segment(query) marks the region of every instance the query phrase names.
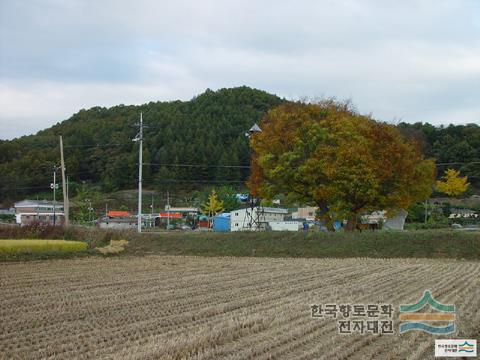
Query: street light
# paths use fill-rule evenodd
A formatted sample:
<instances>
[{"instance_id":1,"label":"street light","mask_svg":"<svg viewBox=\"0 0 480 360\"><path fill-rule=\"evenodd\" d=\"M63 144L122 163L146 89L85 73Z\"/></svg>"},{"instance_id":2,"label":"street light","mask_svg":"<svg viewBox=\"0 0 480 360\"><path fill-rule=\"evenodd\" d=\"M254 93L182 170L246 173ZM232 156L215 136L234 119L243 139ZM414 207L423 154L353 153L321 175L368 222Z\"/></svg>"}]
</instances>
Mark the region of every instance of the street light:
<instances>
[{"instance_id":1,"label":"street light","mask_svg":"<svg viewBox=\"0 0 480 360\"><path fill-rule=\"evenodd\" d=\"M262 131L260 127L255 123L245 134L246 137L250 139L256 133L261 133Z\"/></svg>"},{"instance_id":2,"label":"street light","mask_svg":"<svg viewBox=\"0 0 480 360\"><path fill-rule=\"evenodd\" d=\"M88 209L89 213L88 220L90 223L92 220L92 213L94 209L93 209L91 200L89 199L85 199L85 202L89 204Z\"/></svg>"},{"instance_id":3,"label":"street light","mask_svg":"<svg viewBox=\"0 0 480 360\"><path fill-rule=\"evenodd\" d=\"M254 217L254 212L255 206L258 201L258 199L254 199L252 194L250 192L248 198L250 207L250 212L249 214L247 210L246 213L247 218L248 216L248 226L249 230L252 230L253 226L258 227L260 215L258 209L257 210L257 215L255 220ZM261 128L259 127L257 123L253 123L255 124L245 133L245 135L250 141L254 135L262 132ZM253 154L251 147L250 148L250 151L251 159ZM245 218L244 221L244 225L242 226L245 226Z\"/></svg>"}]
</instances>

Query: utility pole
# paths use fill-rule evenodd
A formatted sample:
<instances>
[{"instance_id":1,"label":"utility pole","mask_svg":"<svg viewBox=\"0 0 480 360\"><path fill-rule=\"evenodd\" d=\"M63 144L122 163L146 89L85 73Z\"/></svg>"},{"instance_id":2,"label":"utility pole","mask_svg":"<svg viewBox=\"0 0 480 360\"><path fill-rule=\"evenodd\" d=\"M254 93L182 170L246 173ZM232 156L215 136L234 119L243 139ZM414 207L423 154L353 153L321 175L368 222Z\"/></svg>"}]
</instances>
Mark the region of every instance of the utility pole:
<instances>
[{"instance_id":1,"label":"utility pole","mask_svg":"<svg viewBox=\"0 0 480 360\"><path fill-rule=\"evenodd\" d=\"M167 230L169 230L170 222L170 209L169 196L169 192L167 189Z\"/></svg>"},{"instance_id":2,"label":"utility pole","mask_svg":"<svg viewBox=\"0 0 480 360\"><path fill-rule=\"evenodd\" d=\"M428 213L428 200L429 199L425 200L425 210L424 219L424 223L427 223Z\"/></svg>"},{"instance_id":3,"label":"utility pole","mask_svg":"<svg viewBox=\"0 0 480 360\"><path fill-rule=\"evenodd\" d=\"M152 192L151 197L151 207L150 205L151 209L151 216L153 217L154 200L154 196Z\"/></svg>"},{"instance_id":4,"label":"utility pole","mask_svg":"<svg viewBox=\"0 0 480 360\"><path fill-rule=\"evenodd\" d=\"M89 209L88 207L89 215L89 222L90 222L94 219L92 218L93 210L94 210L92 206L92 202L91 199L87 199L89 203Z\"/></svg>"},{"instance_id":5,"label":"utility pole","mask_svg":"<svg viewBox=\"0 0 480 360\"><path fill-rule=\"evenodd\" d=\"M64 217L65 221L64 224L65 226L69 226L69 201L68 197L66 180L65 173L66 170L65 165L64 158L63 145L63 141L62 136L59 136L60 146L61 160L62 182L63 197L64 209Z\"/></svg>"},{"instance_id":6,"label":"utility pole","mask_svg":"<svg viewBox=\"0 0 480 360\"><path fill-rule=\"evenodd\" d=\"M54 165L53 182L50 187L53 189L53 226L57 225L56 224L56 191L57 187L56 180L56 172L58 169L58 167Z\"/></svg>"},{"instance_id":7,"label":"utility pole","mask_svg":"<svg viewBox=\"0 0 480 360\"><path fill-rule=\"evenodd\" d=\"M138 180L138 218L137 229L138 233L142 233L142 170L143 136L143 115L140 111L140 123L138 124L139 128L139 132L133 141L139 141L139 159Z\"/></svg>"},{"instance_id":8,"label":"utility pole","mask_svg":"<svg viewBox=\"0 0 480 360\"><path fill-rule=\"evenodd\" d=\"M151 212L150 223L150 227L154 227L155 226L154 223L153 211L154 205L154 196L152 192L151 197L151 206L150 204Z\"/></svg>"},{"instance_id":9,"label":"utility pole","mask_svg":"<svg viewBox=\"0 0 480 360\"><path fill-rule=\"evenodd\" d=\"M68 213L69 213L69 180L67 176L66 178L66 193ZM69 224L69 219L68 221L68 226ZM65 209L64 210L65 212Z\"/></svg>"},{"instance_id":10,"label":"utility pole","mask_svg":"<svg viewBox=\"0 0 480 360\"><path fill-rule=\"evenodd\" d=\"M54 172L53 189L53 226L57 225L56 224L56 169L54 165Z\"/></svg>"}]
</instances>

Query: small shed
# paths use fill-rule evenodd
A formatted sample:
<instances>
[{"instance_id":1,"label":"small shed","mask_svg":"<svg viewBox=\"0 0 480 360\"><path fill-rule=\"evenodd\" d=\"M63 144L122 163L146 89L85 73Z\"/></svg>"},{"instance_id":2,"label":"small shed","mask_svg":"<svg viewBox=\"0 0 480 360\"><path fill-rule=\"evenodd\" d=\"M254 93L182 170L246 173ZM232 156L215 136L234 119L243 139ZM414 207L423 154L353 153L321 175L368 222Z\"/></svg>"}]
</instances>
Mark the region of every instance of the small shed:
<instances>
[{"instance_id":1,"label":"small shed","mask_svg":"<svg viewBox=\"0 0 480 360\"><path fill-rule=\"evenodd\" d=\"M210 222L208 217L204 215L200 215L198 218L198 228L203 229L209 229L210 227Z\"/></svg>"},{"instance_id":2,"label":"small shed","mask_svg":"<svg viewBox=\"0 0 480 360\"><path fill-rule=\"evenodd\" d=\"M228 213L223 213L225 214L220 214L214 217L213 220L213 231L218 232L229 232L230 230L230 214Z\"/></svg>"}]
</instances>

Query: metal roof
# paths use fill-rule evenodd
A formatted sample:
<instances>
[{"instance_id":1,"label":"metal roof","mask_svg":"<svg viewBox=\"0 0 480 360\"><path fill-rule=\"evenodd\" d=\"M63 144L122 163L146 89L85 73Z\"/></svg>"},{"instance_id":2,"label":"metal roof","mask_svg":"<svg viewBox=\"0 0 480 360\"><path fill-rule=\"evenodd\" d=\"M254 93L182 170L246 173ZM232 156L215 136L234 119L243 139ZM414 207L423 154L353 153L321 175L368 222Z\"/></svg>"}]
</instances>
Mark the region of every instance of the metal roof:
<instances>
[{"instance_id":1,"label":"metal roof","mask_svg":"<svg viewBox=\"0 0 480 360\"><path fill-rule=\"evenodd\" d=\"M52 206L52 208L54 204L53 201L41 200L30 200L26 199L15 203L14 206L15 208L22 207L28 207L47 206ZM55 206L58 207L63 207L62 203L60 202L56 202Z\"/></svg>"}]
</instances>

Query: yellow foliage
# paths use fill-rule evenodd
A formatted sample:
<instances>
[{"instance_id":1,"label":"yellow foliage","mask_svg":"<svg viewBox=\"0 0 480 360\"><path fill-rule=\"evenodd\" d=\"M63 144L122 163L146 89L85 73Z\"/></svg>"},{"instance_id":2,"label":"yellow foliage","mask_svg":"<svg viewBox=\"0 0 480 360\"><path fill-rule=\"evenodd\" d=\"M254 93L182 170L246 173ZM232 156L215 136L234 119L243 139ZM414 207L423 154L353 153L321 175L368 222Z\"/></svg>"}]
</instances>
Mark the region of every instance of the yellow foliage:
<instances>
[{"instance_id":1,"label":"yellow foliage","mask_svg":"<svg viewBox=\"0 0 480 360\"><path fill-rule=\"evenodd\" d=\"M51 252L73 252L87 249L87 244L83 242L77 241L55 240L44 240L22 239L18 239L14 240L0 240L0 254L34 253Z\"/></svg>"},{"instance_id":2,"label":"yellow foliage","mask_svg":"<svg viewBox=\"0 0 480 360\"><path fill-rule=\"evenodd\" d=\"M436 186L439 191L444 193L450 196L457 196L465 192L469 185L467 177L460 177L460 172L456 170L452 169L447 169L443 177L442 176L443 181L437 181Z\"/></svg>"},{"instance_id":3,"label":"yellow foliage","mask_svg":"<svg viewBox=\"0 0 480 360\"><path fill-rule=\"evenodd\" d=\"M208 200L202 207L202 211L206 216L210 217L215 216L215 215L224 211L224 207L223 206L224 202L219 200L218 200L216 192L213 189L210 195L209 194Z\"/></svg>"}]
</instances>

